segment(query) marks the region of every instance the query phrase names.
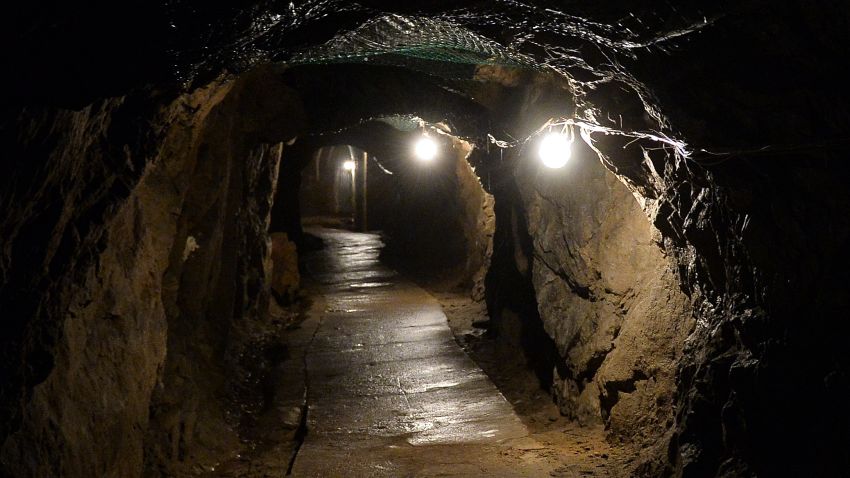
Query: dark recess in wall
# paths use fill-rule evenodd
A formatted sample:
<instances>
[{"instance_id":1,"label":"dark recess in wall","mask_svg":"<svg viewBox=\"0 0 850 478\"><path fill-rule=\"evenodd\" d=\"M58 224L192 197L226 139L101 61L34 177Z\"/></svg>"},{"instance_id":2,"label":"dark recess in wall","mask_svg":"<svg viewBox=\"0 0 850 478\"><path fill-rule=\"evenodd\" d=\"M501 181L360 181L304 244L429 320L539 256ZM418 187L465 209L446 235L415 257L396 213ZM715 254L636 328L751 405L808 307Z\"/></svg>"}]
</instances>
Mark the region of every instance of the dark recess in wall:
<instances>
[{"instance_id":1,"label":"dark recess in wall","mask_svg":"<svg viewBox=\"0 0 850 478\"><path fill-rule=\"evenodd\" d=\"M517 187L509 172L511 166L504 162L498 149L494 149L491 153L485 150L477 150L472 153L470 161L482 179L485 189L494 196L496 222L491 263L485 279L485 296L489 318L488 332L500 339L499 335L515 333L518 324L520 337L501 337L502 342L519 342L527 363L534 371L542 388L551 391L555 371L565 375L564 362L553 339L545 332L538 310L538 306L531 273L533 249ZM515 322L508 326L507 321Z\"/></svg>"}]
</instances>

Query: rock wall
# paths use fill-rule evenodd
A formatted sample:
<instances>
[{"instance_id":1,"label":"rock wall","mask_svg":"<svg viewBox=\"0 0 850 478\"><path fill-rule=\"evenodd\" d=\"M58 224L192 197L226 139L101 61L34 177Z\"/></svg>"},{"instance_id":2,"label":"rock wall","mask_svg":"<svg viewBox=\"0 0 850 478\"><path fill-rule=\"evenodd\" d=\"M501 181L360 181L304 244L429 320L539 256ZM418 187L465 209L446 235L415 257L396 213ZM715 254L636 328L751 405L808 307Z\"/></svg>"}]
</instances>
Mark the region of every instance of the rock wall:
<instances>
[{"instance_id":1,"label":"rock wall","mask_svg":"<svg viewBox=\"0 0 850 478\"><path fill-rule=\"evenodd\" d=\"M681 285L694 302L695 329L686 342L677 377L676 427L670 443L671 473L687 476L841 476L850 464L843 450L850 439L850 415L841 403L850 391L850 356L840 353L847 330L846 321L836 320L847 309L848 249L843 246L850 231L845 211L850 203L848 189L838 184L848 174L846 139L850 126L846 88L834 84L848 81L846 72L838 69L846 55L824 45L847 44L848 4L791 1L775 3L752 2L738 14L725 16L718 26L669 58L646 60L632 71L648 82L680 136L715 153L694 152L692 160L674 156L670 151L626 147L627 139L597 135L596 144L611 169L638 195L642 208L663 237L665 251L676 260ZM623 98L622 89L614 86L596 89L591 100L601 108L616 109L623 115L615 121L634 127L647 123L644 107L634 98Z\"/></svg>"},{"instance_id":2,"label":"rock wall","mask_svg":"<svg viewBox=\"0 0 850 478\"><path fill-rule=\"evenodd\" d=\"M267 278L270 274L268 221L281 147L268 146L297 135L299 109L292 96L281 90L272 101L257 98L254 91L274 91L272 86L260 86L267 76L261 72L232 81L217 81L188 95L171 100L149 96L117 98L90 105L76 112L56 110L22 112L14 130L4 131L4 142L17 162L4 184L2 202L12 214L3 217L3 282L0 288L0 307L15 319L3 323L2 447L0 451L0 473L4 476L139 476L146 467L148 475L179 474L181 462L215 463L220 457L212 454L240 446L227 397L238 392L246 373L225 373L239 368L238 357L248 341L235 330L240 320L262 320L268 298Z\"/></svg>"},{"instance_id":3,"label":"rock wall","mask_svg":"<svg viewBox=\"0 0 850 478\"><path fill-rule=\"evenodd\" d=\"M271 233L271 250L272 272L270 283L271 292L279 304L290 304L296 299L300 285L300 276L296 244L289 240L287 233Z\"/></svg>"},{"instance_id":4,"label":"rock wall","mask_svg":"<svg viewBox=\"0 0 850 478\"><path fill-rule=\"evenodd\" d=\"M538 136L515 149L496 153L477 159L497 201L496 252L488 283L488 308L500 341L524 354L527 365L535 369L542 385L550 388L563 414L586 425L605 424L611 440L633 443L643 450L641 457L648 474L660 474L667 460L668 444L674 433L677 371L686 339L694 327L691 299L683 290L676 256L666 252L662 235L644 212L642 197L607 167L599 153L579 139L573 143L573 157L565 168L553 171L542 166L536 156ZM518 137L527 137L550 118L563 116L575 107L570 86L549 75L529 75L490 67L476 72L502 86L501 90L490 84L486 97L491 107L505 113Z\"/></svg>"},{"instance_id":5,"label":"rock wall","mask_svg":"<svg viewBox=\"0 0 850 478\"><path fill-rule=\"evenodd\" d=\"M551 388L563 414L587 425L604 423L612 440L631 443L642 449L641 472L651 476L661 474L668 461L668 444L675 435L678 369L687 338L694 327L692 302L680 280L678 256L665 247L662 233L654 226L644 208L646 201L634 184L611 171L618 153L612 149L608 157L579 139L573 143L573 159L561 170L543 168L536 156L538 136L519 147L479 159L497 202L497 248L488 286L488 308L500 341L522 353L544 385ZM566 115L575 108L572 87L549 75L531 75L496 68L478 69L477 76L493 80L482 95L493 109L505 112L517 137L526 137L547 120ZM524 303L536 303L536 309L528 309Z\"/></svg>"},{"instance_id":6,"label":"rock wall","mask_svg":"<svg viewBox=\"0 0 850 478\"><path fill-rule=\"evenodd\" d=\"M4 476L135 476L141 471L143 442L151 394L160 376L166 352L167 322L161 292L161 278L167 266L175 222L171 216L176 196L165 187L151 187L157 168L148 165L168 163L171 142L191 139L191 125L203 120L221 89L216 85L158 110L150 98L117 98L71 112L24 113L15 158L24 164L31 156L37 169L16 168L18 174L33 174L29 178L13 175L3 197L10 211L21 211L20 215L6 217L3 223L4 275L2 309L13 313L20 323L4 323L4 392L2 405L4 430L0 464ZM50 144L48 162L40 156ZM28 301L17 295L26 286Z\"/></svg>"},{"instance_id":7,"label":"rock wall","mask_svg":"<svg viewBox=\"0 0 850 478\"><path fill-rule=\"evenodd\" d=\"M577 142L570 163L561 170L550 170L541 166L535 157L522 157L517 175L533 247L530 267L540 315L546 331L553 338L566 365L564 372L555 374L555 395L563 413L585 424L604 422L614 438L637 443L642 446L667 446L658 439L674 425L675 378L685 339L693 328L690 300L682 291L673 258L667 256L660 246L661 236L646 217L634 195L609 171L604 168L593 151Z\"/></svg>"},{"instance_id":8,"label":"rock wall","mask_svg":"<svg viewBox=\"0 0 850 478\"><path fill-rule=\"evenodd\" d=\"M474 300L481 301L485 300L486 274L489 269L493 250L493 237L495 233L495 202L493 196L484 190L477 175L468 160L472 148L456 161L456 174L459 184L458 198L462 208L462 230L467 247L464 268L464 286L471 287L471 295Z\"/></svg>"},{"instance_id":9,"label":"rock wall","mask_svg":"<svg viewBox=\"0 0 850 478\"><path fill-rule=\"evenodd\" d=\"M169 253L169 264L163 275L163 298L169 328L168 351L161 378L153 396L150 409L151 423L146 435L146 474L176 476L194 473L198 466L213 467L225 456L235 455L241 446L238 427L243 414L260 405L237 402L261 377L240 359L247 353L254 353L261 338L246 335L246 323L266 321L273 274L269 233L270 215L282 149L280 141L290 139L298 133L298 104L293 94L268 84L270 72L261 70L239 78L203 124L197 126L197 134L175 176L158 179L180 192L180 208L172 211L176 220L175 238ZM269 92L269 98L257 98L257 91Z\"/></svg>"},{"instance_id":10,"label":"rock wall","mask_svg":"<svg viewBox=\"0 0 850 478\"><path fill-rule=\"evenodd\" d=\"M603 421L615 440L634 441L646 450L635 473L644 476L782 475L786 463L794 463L794 473L807 474L799 463L811 463L819 475L836 475L843 462L824 451L846 441L850 419L837 402L847 388L847 361L832 352L841 348L833 332L844 328L828 319L843 309L835 285L845 282L846 251L837 245L849 231L840 209L848 204L846 195L834 182L844 169L838 151L779 152L704 163L680 158L644 140L636 141L615 135L591 134L592 150L582 141L575 142L580 152L563 172L537 171L531 152L511 158L491 173L509 183L516 179L519 194L504 185L495 200L508 200L497 235L508 242L497 250L499 270L515 270L518 290L528 270L544 327L558 348L554 388L565 413L585 422ZM518 86L523 99L515 127L538 124L571 108L550 106L569 99L569 90L540 79ZM648 127L644 105L613 84L597 89L589 96L601 113L607 108L619 111L617 122L638 129ZM748 120L722 121L707 130L698 117L681 116L693 141L727 130L730 138L739 138ZM789 124L766 124L749 129L750 137L795 137ZM515 322L512 329L533 328L538 319L533 312L502 315ZM813 437L797 448L784 438L791 433ZM812 393L786 393L803 385ZM593 175L585 163L599 161ZM779 449L787 461L771 459ZM818 247L805 247L807 240L817 241Z\"/></svg>"}]
</instances>

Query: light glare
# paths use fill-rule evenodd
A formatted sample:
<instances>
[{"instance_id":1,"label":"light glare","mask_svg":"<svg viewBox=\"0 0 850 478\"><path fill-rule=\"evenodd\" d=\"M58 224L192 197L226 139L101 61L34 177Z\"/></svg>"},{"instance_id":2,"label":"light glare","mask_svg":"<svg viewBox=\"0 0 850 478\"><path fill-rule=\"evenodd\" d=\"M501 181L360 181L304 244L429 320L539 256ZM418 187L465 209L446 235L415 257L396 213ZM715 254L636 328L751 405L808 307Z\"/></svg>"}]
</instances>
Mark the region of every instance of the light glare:
<instances>
[{"instance_id":1,"label":"light glare","mask_svg":"<svg viewBox=\"0 0 850 478\"><path fill-rule=\"evenodd\" d=\"M416 156L419 160L429 162L435 158L437 154L437 143L427 136L424 136L418 140L415 146L414 151Z\"/></svg>"},{"instance_id":2,"label":"light glare","mask_svg":"<svg viewBox=\"0 0 850 478\"><path fill-rule=\"evenodd\" d=\"M355 168L355 162L352 160L347 160L343 162L343 168L347 171L353 171Z\"/></svg>"},{"instance_id":3,"label":"light glare","mask_svg":"<svg viewBox=\"0 0 850 478\"><path fill-rule=\"evenodd\" d=\"M540 144L539 151L540 158L544 165L549 168L555 169L564 167L571 157L571 142L566 134L560 133L549 133L543 139Z\"/></svg>"}]
</instances>

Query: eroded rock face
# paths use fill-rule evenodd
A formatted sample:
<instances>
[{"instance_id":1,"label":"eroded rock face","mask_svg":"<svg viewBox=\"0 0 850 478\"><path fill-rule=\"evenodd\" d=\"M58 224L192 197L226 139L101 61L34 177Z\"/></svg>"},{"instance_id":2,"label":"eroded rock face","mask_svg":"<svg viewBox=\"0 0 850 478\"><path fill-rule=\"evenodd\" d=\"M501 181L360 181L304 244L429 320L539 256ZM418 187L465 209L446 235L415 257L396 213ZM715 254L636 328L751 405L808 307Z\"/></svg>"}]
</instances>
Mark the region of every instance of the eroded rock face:
<instances>
[{"instance_id":1,"label":"eroded rock face","mask_svg":"<svg viewBox=\"0 0 850 478\"><path fill-rule=\"evenodd\" d=\"M537 164L536 158L523 158L519 178L527 216L528 231L533 241L532 276L541 318L547 332L553 337L566 364L566 374L555 377L555 390L563 413L585 423L604 422L618 438L652 444L672 425L676 367L685 340L692 327L689 299L681 290L673 263L659 246L660 234L650 223L633 195L615 176L605 169L591 150L576 145L575 156L563 170L548 170Z\"/></svg>"},{"instance_id":2,"label":"eroded rock face","mask_svg":"<svg viewBox=\"0 0 850 478\"><path fill-rule=\"evenodd\" d=\"M286 233L272 233L271 238L272 244L271 248L272 274L270 286L277 300L283 304L291 303L297 295L300 283L300 276L298 266L298 258L296 246L294 242L290 241Z\"/></svg>"},{"instance_id":3,"label":"eroded rock face","mask_svg":"<svg viewBox=\"0 0 850 478\"><path fill-rule=\"evenodd\" d=\"M16 310L20 322L4 323L3 441L0 456L3 476L140 476L144 465L155 476L189 459L218 459L207 455L238 447L238 437L226 415L228 387L239 387L238 373L225 380L226 355L237 361L243 343L227 334L238 320L261 320L268 294L269 260L268 218L281 149L276 143L297 134L299 107L285 91L273 96L279 101L257 101L254 92L262 88L263 73L236 81L219 81L160 106L161 98L116 98L73 112L25 112L13 131L22 141L12 144L18 159L39 158L30 171L21 166L18 178L10 177L3 191L3 203L32 205L3 219L2 310Z\"/></svg>"},{"instance_id":4,"label":"eroded rock face","mask_svg":"<svg viewBox=\"0 0 850 478\"><path fill-rule=\"evenodd\" d=\"M246 336L244 323L265 321L273 275L271 241L268 235L272 203L282 151L281 141L296 136L301 125L297 95L272 84L270 72L261 70L237 79L203 124L195 126L193 140L183 162L172 171L177 174L162 179L180 192L174 243L163 279L162 294L169 326L168 351L161 378L150 405L151 424L145 435L146 474L180 476L200 466L212 466L224 456L234 455L241 445L237 428L242 415L264 405L253 403L234 403L238 395L252 395L246 391L262 380L261 372L249 373L241 357L262 345L262 338ZM269 98L257 98L259 90L271 93Z\"/></svg>"},{"instance_id":5,"label":"eroded rock face","mask_svg":"<svg viewBox=\"0 0 850 478\"><path fill-rule=\"evenodd\" d=\"M57 215L50 219L31 214L7 217L4 223L4 250L28 249L28 253L8 255L3 267L15 281L30 280L32 303L15 296L14 282L5 281L3 303L19 308L20 320L33 313L38 319L22 323L18 332L5 328L3 352L18 351L19 359L4 360L4 376L12 378L4 388L3 415L4 433L10 433L2 444L2 474L10 476L82 476L91 474L129 476L138 474L142 465L142 448L152 390L160 378L166 351L166 317L160 285L176 230L171 212L178 199L168 186L152 179L159 173L146 163L166 163L173 152L167 141L191 136L191 129L179 125L200 121L215 102L216 86L179 100L158 111L143 99L132 101L120 98L95 106L40 119L47 131L37 129L19 133L33 142L20 145L23 155L41 141L53 141L51 158L33 180L54 196ZM43 207L44 196L25 192L30 186L18 182L14 203ZM27 238L26 231L38 220L47 236ZM96 167L99 157L105 166L111 161L124 161L123 167Z\"/></svg>"},{"instance_id":6,"label":"eroded rock face","mask_svg":"<svg viewBox=\"0 0 850 478\"><path fill-rule=\"evenodd\" d=\"M495 223L494 200L493 196L485 191L468 160L472 147L459 148L455 165L455 172L458 182L458 201L461 206L461 224L466 246L466 260L463 266L462 285L471 290L472 298L478 301L484 300L486 274L489 269L493 248L493 237L495 229Z\"/></svg>"},{"instance_id":7,"label":"eroded rock face","mask_svg":"<svg viewBox=\"0 0 850 478\"><path fill-rule=\"evenodd\" d=\"M661 234L642 207L646 203L601 161L598 153L578 139L573 145L573 158L564 169L553 170L543 167L536 156L537 138L522 146L522 153L488 158L491 168L501 186L495 187L496 202L502 201L498 235L501 245L492 287L500 296L490 301L491 316L497 317L501 340L524 348L529 362L546 363L556 369L552 375L538 374L544 381L548 376L562 413L584 424L606 424L612 439L638 443L648 462L664 456L675 424L676 376L685 341L693 327L691 300L682 290L676 258L665 252ZM513 107L514 127L527 134L554 115L570 110L571 90L556 78L541 75L508 84L516 92L506 97L504 92L487 96L493 105L510 104L510 96L523 97L521 104ZM531 297L510 299L508 291L495 282L500 276L516 282L512 290L530 289ZM529 339L540 323L556 349L554 357L528 351L547 348L546 338ZM517 302L535 300L538 311L523 310ZM510 78L509 73L489 72L499 78ZM665 458L647 467L657 471Z\"/></svg>"}]
</instances>

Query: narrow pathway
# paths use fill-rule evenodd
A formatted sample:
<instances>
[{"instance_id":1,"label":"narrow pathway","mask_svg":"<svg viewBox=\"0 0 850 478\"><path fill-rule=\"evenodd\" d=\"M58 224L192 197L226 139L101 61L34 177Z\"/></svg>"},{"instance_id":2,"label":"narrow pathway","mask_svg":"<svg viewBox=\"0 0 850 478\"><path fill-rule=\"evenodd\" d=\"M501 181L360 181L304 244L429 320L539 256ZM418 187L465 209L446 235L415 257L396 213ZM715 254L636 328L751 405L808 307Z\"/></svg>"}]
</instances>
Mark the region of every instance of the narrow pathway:
<instances>
[{"instance_id":1,"label":"narrow pathway","mask_svg":"<svg viewBox=\"0 0 850 478\"><path fill-rule=\"evenodd\" d=\"M534 460L523 459L510 451L535 449L524 425L488 377L456 344L439 303L421 288L402 279L378 262L381 243L377 235L320 229L310 231L325 240L326 248L308 259L309 274L318 282L327 307L306 355L308 392L307 434L295 460L291 475L300 477L457 476L548 476Z\"/></svg>"}]
</instances>

